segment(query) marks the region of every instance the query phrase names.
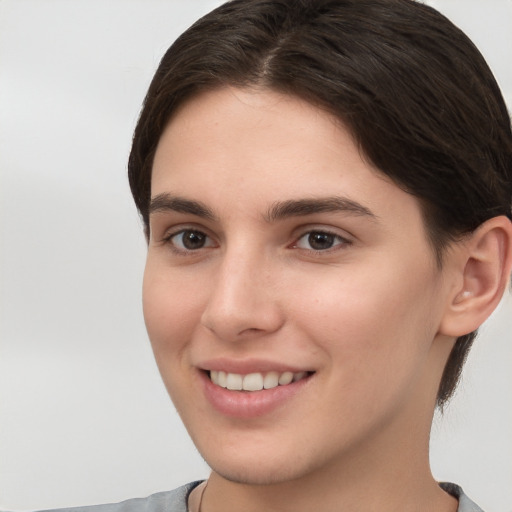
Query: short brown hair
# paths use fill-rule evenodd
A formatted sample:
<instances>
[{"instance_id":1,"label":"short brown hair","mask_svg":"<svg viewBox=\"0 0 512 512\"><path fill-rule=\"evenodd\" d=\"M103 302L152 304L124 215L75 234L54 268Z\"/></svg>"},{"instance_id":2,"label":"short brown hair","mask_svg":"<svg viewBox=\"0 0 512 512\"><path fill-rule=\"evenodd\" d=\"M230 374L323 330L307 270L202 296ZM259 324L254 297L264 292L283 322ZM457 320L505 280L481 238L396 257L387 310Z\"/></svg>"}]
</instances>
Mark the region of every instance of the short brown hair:
<instances>
[{"instance_id":1,"label":"short brown hair","mask_svg":"<svg viewBox=\"0 0 512 512\"><path fill-rule=\"evenodd\" d=\"M135 130L129 162L129 180L133 196L149 237L149 206L153 157L162 132L177 108L190 98L202 91L228 85L242 87L263 87L302 98L337 116L353 135L365 157L404 190L418 198L434 253L440 267L447 244L474 230L487 219L500 215L512 216L512 137L509 115L498 86L483 57L467 36L436 10L413 0L234 0L224 4L202 18L177 39L164 56L150 86ZM458 382L464 361L475 337L474 332L458 338L446 365L437 396L438 405L442 406L451 396Z\"/></svg>"}]
</instances>

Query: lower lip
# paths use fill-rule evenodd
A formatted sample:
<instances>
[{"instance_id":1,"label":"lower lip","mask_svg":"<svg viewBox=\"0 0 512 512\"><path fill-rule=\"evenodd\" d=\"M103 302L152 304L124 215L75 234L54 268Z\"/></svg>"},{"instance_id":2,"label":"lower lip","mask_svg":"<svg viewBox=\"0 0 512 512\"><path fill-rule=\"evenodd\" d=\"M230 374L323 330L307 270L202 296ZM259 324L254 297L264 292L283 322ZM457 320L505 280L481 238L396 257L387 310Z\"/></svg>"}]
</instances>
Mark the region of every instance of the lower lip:
<instances>
[{"instance_id":1,"label":"lower lip","mask_svg":"<svg viewBox=\"0 0 512 512\"><path fill-rule=\"evenodd\" d=\"M245 419L263 416L272 412L276 409L285 405L308 384L311 379L312 375L287 385L259 391L232 391L213 384L206 372L201 371L201 378L203 382L203 387L206 398L217 411L227 416Z\"/></svg>"}]
</instances>

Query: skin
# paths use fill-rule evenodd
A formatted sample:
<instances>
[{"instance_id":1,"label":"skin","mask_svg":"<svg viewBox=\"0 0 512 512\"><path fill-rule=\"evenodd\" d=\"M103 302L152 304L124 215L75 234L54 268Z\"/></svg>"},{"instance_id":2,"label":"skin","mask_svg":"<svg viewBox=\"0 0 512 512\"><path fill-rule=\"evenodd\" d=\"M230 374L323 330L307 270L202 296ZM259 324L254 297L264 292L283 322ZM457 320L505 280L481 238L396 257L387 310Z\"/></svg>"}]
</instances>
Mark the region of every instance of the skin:
<instances>
[{"instance_id":1,"label":"skin","mask_svg":"<svg viewBox=\"0 0 512 512\"><path fill-rule=\"evenodd\" d=\"M143 292L145 321L163 381L194 442L212 470L202 505L202 511L258 510L455 511L456 500L441 490L431 475L428 458L428 440L437 389L454 337L443 333L441 327L457 278L450 252L440 270L428 241L418 202L366 162L343 126L328 114L299 99L269 91L226 88L202 94L181 107L164 131L155 155L152 179L152 198L159 198L150 217L150 236ZM247 418L222 415L204 395L204 362L220 359L232 361L263 361L272 365L284 364L314 372L300 390L267 414ZM351 209L270 216L274 205L304 199L308 201L335 197L350 201ZM198 211L179 211L169 195L201 203L211 215ZM183 229L204 233L203 245L188 251L183 245ZM326 250L311 246L310 232L328 232L322 239Z\"/></svg>"}]
</instances>

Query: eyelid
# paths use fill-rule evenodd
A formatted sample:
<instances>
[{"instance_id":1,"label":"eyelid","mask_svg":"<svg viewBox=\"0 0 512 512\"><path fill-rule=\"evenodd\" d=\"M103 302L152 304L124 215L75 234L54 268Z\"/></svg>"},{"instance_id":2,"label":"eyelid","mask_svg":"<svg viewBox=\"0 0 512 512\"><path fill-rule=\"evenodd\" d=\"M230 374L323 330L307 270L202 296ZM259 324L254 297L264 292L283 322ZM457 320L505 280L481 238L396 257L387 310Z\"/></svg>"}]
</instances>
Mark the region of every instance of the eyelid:
<instances>
[{"instance_id":1,"label":"eyelid","mask_svg":"<svg viewBox=\"0 0 512 512\"><path fill-rule=\"evenodd\" d=\"M176 227L180 226L185 228L190 226L192 228L205 231L216 225L211 220L192 213L182 212L183 211L161 209L161 210L152 211L149 216L149 225L151 233L166 233ZM154 238L162 238L162 235L158 235Z\"/></svg>"},{"instance_id":2,"label":"eyelid","mask_svg":"<svg viewBox=\"0 0 512 512\"><path fill-rule=\"evenodd\" d=\"M211 230L201 224L197 224L193 222L177 222L179 223L163 225L158 229L153 229L152 231L155 235L156 241L164 242L168 240L177 234L184 231L195 231L203 233L211 238L214 238L211 233ZM158 233L163 233L159 236Z\"/></svg>"}]
</instances>

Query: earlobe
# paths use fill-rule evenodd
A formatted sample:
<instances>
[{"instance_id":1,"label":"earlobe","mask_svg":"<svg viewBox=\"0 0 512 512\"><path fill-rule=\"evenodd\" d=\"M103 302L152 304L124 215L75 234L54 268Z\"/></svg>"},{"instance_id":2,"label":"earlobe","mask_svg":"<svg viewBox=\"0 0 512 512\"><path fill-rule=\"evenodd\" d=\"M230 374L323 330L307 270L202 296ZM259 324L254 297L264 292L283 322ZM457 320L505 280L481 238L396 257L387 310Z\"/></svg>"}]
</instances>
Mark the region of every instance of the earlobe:
<instances>
[{"instance_id":1,"label":"earlobe","mask_svg":"<svg viewBox=\"0 0 512 512\"><path fill-rule=\"evenodd\" d=\"M492 313L500 301L509 282L512 265L512 222L504 215L487 220L473 234L462 242L458 248L458 273L457 286L453 289L440 329L440 333L450 336L457 337L467 334L477 329Z\"/></svg>"}]
</instances>

